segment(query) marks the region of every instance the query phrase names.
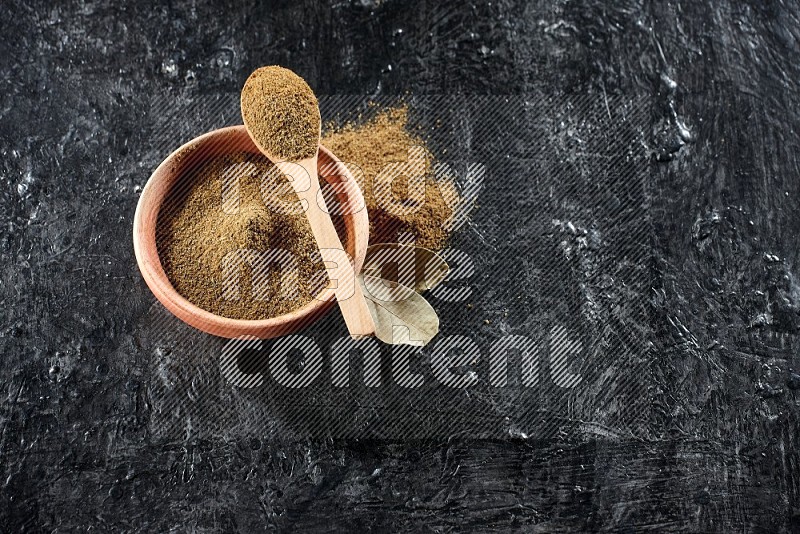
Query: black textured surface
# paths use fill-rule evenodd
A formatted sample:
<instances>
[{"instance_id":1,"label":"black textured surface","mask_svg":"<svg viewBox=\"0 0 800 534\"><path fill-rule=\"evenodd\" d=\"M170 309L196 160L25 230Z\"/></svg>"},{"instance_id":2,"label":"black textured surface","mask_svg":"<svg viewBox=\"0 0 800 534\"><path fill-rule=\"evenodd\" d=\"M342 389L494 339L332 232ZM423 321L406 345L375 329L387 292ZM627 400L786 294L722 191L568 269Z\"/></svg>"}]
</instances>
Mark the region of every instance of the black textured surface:
<instances>
[{"instance_id":1,"label":"black textured surface","mask_svg":"<svg viewBox=\"0 0 800 534\"><path fill-rule=\"evenodd\" d=\"M794 2L621 2L611 5L585 0L572 2L424 3L414 6L394 1L213 6L179 1L168 6L5 3L0 28L0 148L2 168L0 347L4 358L0 376L0 524L9 531L130 530L260 531L275 528L306 530L596 530L795 531L800 529L800 457L798 453L798 229L799 6ZM579 253L563 283L583 306L598 294L601 323L614 331L640 326L647 360L629 374L642 388L634 422L612 401L573 431L535 439L513 431L504 439L476 441L462 434L419 441L313 439L245 424L206 437L183 419L184 436L158 432L165 417L159 410L159 362L169 361L149 329L160 310L138 274L130 241L132 212L145 179L171 148L211 128L237 120L225 112L251 70L277 62L302 74L319 94L391 95L422 94L508 95L531 102L595 102L613 118L633 104L647 110L637 138L645 181L640 210L646 253L611 248L608 256ZM570 217L538 219L533 205L494 211L513 191L503 189L476 212L471 229L456 236L490 259L510 255L535 288L537 258L525 237L545 229L591 244L592 226L605 219L586 215L593 196L585 190ZM569 131L537 123L503 150L521 167L528 158L536 173L518 175L520 185L591 158L567 141ZM472 284L481 296L472 335L482 343L524 327L491 303L510 301L510 281L497 284L488 259ZM648 268L635 287L601 276L614 267ZM518 308L530 317L546 309L547 293ZM571 162L544 158L547 146L560 147ZM601 124L596 113L572 132ZM486 240L487 250L469 238L470 231ZM521 119L558 116L541 111ZM614 300L643 308L614 307Z\"/></svg>"}]
</instances>

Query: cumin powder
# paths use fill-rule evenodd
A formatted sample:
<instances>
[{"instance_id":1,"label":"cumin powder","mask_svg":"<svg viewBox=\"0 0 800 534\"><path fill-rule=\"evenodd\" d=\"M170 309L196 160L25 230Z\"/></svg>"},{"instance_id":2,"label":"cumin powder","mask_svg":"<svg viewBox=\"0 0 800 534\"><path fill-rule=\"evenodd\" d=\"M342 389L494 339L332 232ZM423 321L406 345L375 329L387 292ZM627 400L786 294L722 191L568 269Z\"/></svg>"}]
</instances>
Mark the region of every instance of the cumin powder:
<instances>
[{"instance_id":1,"label":"cumin powder","mask_svg":"<svg viewBox=\"0 0 800 534\"><path fill-rule=\"evenodd\" d=\"M192 303L217 315L237 319L264 319L293 311L310 302L328 283L318 249L305 214L284 214L268 207L261 195L261 179L267 172L276 182L272 194L277 198L298 200L286 177L275 172L275 167L267 158L259 154L241 152L213 158L182 179L186 189L168 197L160 212L157 227L157 244L162 266L175 289ZM257 268L235 256L241 249L257 254L277 250L289 251L297 262L297 287L289 288L282 284L283 269L275 262L269 270ZM238 168L238 209L228 205L227 213L222 203L223 175L232 168ZM223 277L225 257L237 266L235 279ZM227 298L225 291L233 283L237 284L236 298ZM293 294L286 295L285 290L293 290Z\"/></svg>"},{"instance_id":2,"label":"cumin powder","mask_svg":"<svg viewBox=\"0 0 800 534\"><path fill-rule=\"evenodd\" d=\"M290 70L279 66L267 66L255 70L246 81L241 93L241 110L243 119L253 140L273 157L288 161L297 161L313 157L317 153L321 121L317 99L305 80Z\"/></svg>"},{"instance_id":3,"label":"cumin powder","mask_svg":"<svg viewBox=\"0 0 800 534\"><path fill-rule=\"evenodd\" d=\"M370 222L370 244L397 242L405 234L410 234L416 245L438 251L445 247L450 235L454 212L453 208L461 199L452 176L434 176L433 168L434 162L423 139L410 130L408 122L408 106L402 106L381 110L371 119L363 123L349 123L340 128L329 126L322 137L322 143L347 165L358 181L364 195ZM414 146L422 147L429 154L424 166L425 184L424 203L413 213L399 214L381 204L375 192L374 182L386 165L408 159L409 149ZM392 194L397 199L404 199L409 176L400 175L392 182Z\"/></svg>"}]
</instances>

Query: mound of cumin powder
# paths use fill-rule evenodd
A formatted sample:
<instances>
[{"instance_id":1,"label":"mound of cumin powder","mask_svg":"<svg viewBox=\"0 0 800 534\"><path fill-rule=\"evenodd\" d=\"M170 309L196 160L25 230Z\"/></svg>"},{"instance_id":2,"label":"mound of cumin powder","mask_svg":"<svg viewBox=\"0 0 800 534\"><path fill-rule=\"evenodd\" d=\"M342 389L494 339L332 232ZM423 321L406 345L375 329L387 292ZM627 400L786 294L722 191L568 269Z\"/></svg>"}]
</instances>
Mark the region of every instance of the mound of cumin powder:
<instances>
[{"instance_id":1,"label":"mound of cumin powder","mask_svg":"<svg viewBox=\"0 0 800 534\"><path fill-rule=\"evenodd\" d=\"M283 214L267 207L261 195L261 178L265 172L274 172L274 165L263 155L242 152L212 158L182 180L189 186L169 196L159 214L156 239L162 266L175 289L192 303L215 314L236 319L264 319L293 311L311 301L326 285L327 279L318 249L305 214ZM276 266L266 272L254 270L247 262L241 261L238 273L238 298L227 298L224 292L227 281L223 280L223 263L227 255L242 250L268 252L275 249L287 250L293 254L297 263L297 286L294 295L282 295L281 269ZM239 173L239 207L227 214L222 202L223 172L242 163L253 165L236 167L247 171ZM274 177L278 183L272 192L284 201L298 198L284 177L276 173ZM260 276L267 276L263 295L256 294L254 282Z\"/></svg>"},{"instance_id":2,"label":"mound of cumin powder","mask_svg":"<svg viewBox=\"0 0 800 534\"><path fill-rule=\"evenodd\" d=\"M397 242L405 234L410 234L416 245L434 250L442 250L450 237L454 206L459 202L460 198L453 176L435 177L433 171L434 161L428 156L425 166L425 201L415 213L398 214L384 208L378 200L372 183L386 165L407 160L410 146L420 146L429 153L425 141L410 131L408 120L408 107L403 105L379 111L372 119L360 124L349 123L340 128L329 126L323 134L321 142L349 167L352 173L358 180L365 198L370 222L370 244ZM392 194L397 199L405 199L408 177L400 175L392 184Z\"/></svg>"},{"instance_id":3,"label":"mound of cumin powder","mask_svg":"<svg viewBox=\"0 0 800 534\"><path fill-rule=\"evenodd\" d=\"M313 157L317 152L321 122L317 98L305 80L290 70L279 66L266 66L258 69L252 73L246 81L241 93L241 110L243 119L253 140L274 157L289 161L297 161Z\"/></svg>"}]
</instances>

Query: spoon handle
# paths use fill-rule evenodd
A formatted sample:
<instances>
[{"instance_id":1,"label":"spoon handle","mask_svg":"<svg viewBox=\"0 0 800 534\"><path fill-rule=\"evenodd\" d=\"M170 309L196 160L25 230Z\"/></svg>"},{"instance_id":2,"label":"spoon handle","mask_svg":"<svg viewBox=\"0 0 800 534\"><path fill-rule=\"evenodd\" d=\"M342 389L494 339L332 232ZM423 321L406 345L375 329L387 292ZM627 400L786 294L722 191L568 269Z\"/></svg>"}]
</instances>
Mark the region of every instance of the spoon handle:
<instances>
[{"instance_id":1,"label":"spoon handle","mask_svg":"<svg viewBox=\"0 0 800 534\"><path fill-rule=\"evenodd\" d=\"M306 215L327 270L336 266L335 293L338 304L351 337L356 338L372 335L375 331L375 325L360 286L356 281L352 261L345 251L336 231L320 191L317 170L317 157L296 162L306 171L311 183L294 179L290 180L298 196L307 203ZM348 265L341 265L345 260ZM289 175L283 168L284 174Z\"/></svg>"}]
</instances>

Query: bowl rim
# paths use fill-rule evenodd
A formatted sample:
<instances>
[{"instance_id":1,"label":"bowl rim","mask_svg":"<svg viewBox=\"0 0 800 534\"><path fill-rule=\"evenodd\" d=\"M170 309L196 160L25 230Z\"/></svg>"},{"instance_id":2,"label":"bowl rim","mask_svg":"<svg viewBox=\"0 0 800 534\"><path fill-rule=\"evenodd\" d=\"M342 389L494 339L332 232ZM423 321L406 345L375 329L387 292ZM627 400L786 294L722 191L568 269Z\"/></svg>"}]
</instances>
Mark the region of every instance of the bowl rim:
<instances>
[{"instance_id":1,"label":"bowl rim","mask_svg":"<svg viewBox=\"0 0 800 534\"><path fill-rule=\"evenodd\" d=\"M188 141L168 155L152 173L140 194L133 220L133 239L135 256L141 273L147 285L156 298L174 315L191 326L210 334L231 339L249 337L266 339L294 332L318 318L332 307L335 295L334 288L326 288L308 303L290 312L269 318L253 320L228 318L208 311L194 304L180 294L170 282L162 266L156 243L156 230L159 212L168 192L179 174L174 168L170 170L182 154L193 152L197 147L216 139L228 136L240 142L252 144L252 153L260 153L247 133L244 125L236 125L213 130ZM334 165L334 172L327 172L323 178L339 177L334 183L343 184L342 191L350 203L363 207L359 210L343 216L347 235L345 249L353 260L356 274L361 271L368 243L369 224L365 202L360 188L347 167L329 150L320 143L318 167L323 166L322 160L327 160Z\"/></svg>"}]
</instances>

